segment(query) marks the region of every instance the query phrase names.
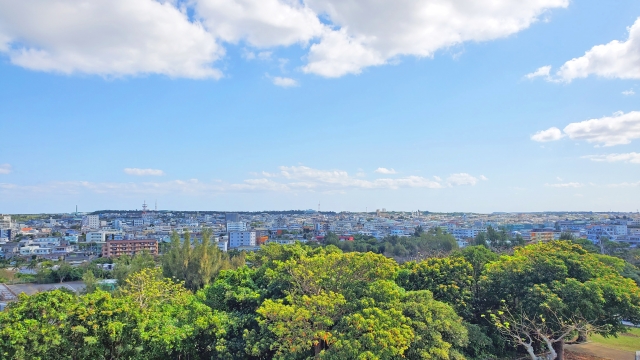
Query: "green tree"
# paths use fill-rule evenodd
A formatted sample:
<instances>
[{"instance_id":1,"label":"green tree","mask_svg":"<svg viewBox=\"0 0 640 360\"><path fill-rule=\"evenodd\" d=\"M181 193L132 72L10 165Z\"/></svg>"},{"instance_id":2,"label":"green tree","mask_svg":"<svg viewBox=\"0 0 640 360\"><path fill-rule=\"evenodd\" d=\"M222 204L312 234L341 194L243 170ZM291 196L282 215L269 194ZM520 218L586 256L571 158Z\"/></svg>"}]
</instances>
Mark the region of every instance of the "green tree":
<instances>
[{"instance_id":1,"label":"green tree","mask_svg":"<svg viewBox=\"0 0 640 360\"><path fill-rule=\"evenodd\" d=\"M448 257L444 258L430 258L418 263L411 262L404 264L398 274L397 283L407 290L427 290L431 291L435 300L441 301L452 305L460 315L467 317L471 316L470 312L472 296L473 276L474 270L471 264L462 257Z\"/></svg>"},{"instance_id":2,"label":"green tree","mask_svg":"<svg viewBox=\"0 0 640 360\"><path fill-rule=\"evenodd\" d=\"M600 253L600 248L597 246L591 241L585 238L580 238L571 240L574 244L580 245L582 248L591 253Z\"/></svg>"},{"instance_id":3,"label":"green tree","mask_svg":"<svg viewBox=\"0 0 640 360\"><path fill-rule=\"evenodd\" d=\"M95 276L92 270L87 270L83 275L82 279L85 286L84 292L87 293L91 293L98 289L98 281Z\"/></svg>"},{"instance_id":4,"label":"green tree","mask_svg":"<svg viewBox=\"0 0 640 360\"><path fill-rule=\"evenodd\" d=\"M74 270L72 266L66 262L62 262L56 271L56 274L59 279L60 283L64 282L65 279L67 279L72 276Z\"/></svg>"},{"instance_id":5,"label":"green tree","mask_svg":"<svg viewBox=\"0 0 640 360\"><path fill-rule=\"evenodd\" d=\"M118 285L124 285L126 280L130 275L143 269L154 268L156 265L154 258L149 252L144 251L144 252L136 254L132 257L125 255L118 257L114 262L113 277L118 280Z\"/></svg>"},{"instance_id":6,"label":"green tree","mask_svg":"<svg viewBox=\"0 0 640 360\"><path fill-rule=\"evenodd\" d=\"M563 359L565 338L574 331L584 330L586 325L592 327L593 331L605 335L614 335L625 329L620 320L625 319L635 322L640 321L640 290L635 282L620 275L618 269L623 267L623 261L589 253L577 245L564 241L555 241L518 248L512 256L504 256L486 266L482 285L487 308L494 317L494 322L499 330L510 329L510 340L532 337L532 344L519 344L531 349L537 346L545 346L557 354L558 359ZM506 324L512 324L520 335L513 335L513 328Z\"/></svg>"},{"instance_id":7,"label":"green tree","mask_svg":"<svg viewBox=\"0 0 640 360\"><path fill-rule=\"evenodd\" d=\"M487 247L488 245L486 237L486 234L483 232L479 232L476 236L474 240L474 245Z\"/></svg>"},{"instance_id":8,"label":"green tree","mask_svg":"<svg viewBox=\"0 0 640 360\"><path fill-rule=\"evenodd\" d=\"M332 359L357 358L373 358L388 359L403 355L409 350L418 338L424 339L424 348L414 349L416 354L422 354L421 350L433 347L439 356L431 359L447 359L455 352L449 342L431 325L418 319L413 320L404 315L405 310L410 313L408 296L415 292L407 292L394 282L398 266L393 260L371 253L342 253L329 248L330 252L323 251L283 261L275 260L276 269L270 275L273 281L288 284L282 293L285 297L265 300L257 310L261 336L253 335L253 339L270 339L267 343L256 341L249 346L250 353L255 356L272 352L276 358L302 358L315 356ZM440 315L447 317L431 306L431 301L447 310L446 314L453 316L448 321L459 322L459 318L451 307L426 296L416 296L415 300ZM451 330L462 342L466 341L466 330L462 327ZM427 329L436 334L435 338L442 339L442 347L435 343L423 332ZM434 318L428 317L427 322Z\"/></svg>"},{"instance_id":9,"label":"green tree","mask_svg":"<svg viewBox=\"0 0 640 360\"><path fill-rule=\"evenodd\" d=\"M193 291L200 289L212 282L215 277L222 270L241 265L243 261L231 262L228 255L222 252L218 247L216 243L211 241L212 230L206 228L202 234L202 239L192 243L190 234L187 232L182 243L178 234L174 232L171 236L171 243L168 252L163 256L162 263L163 272L164 276L177 279L185 282L185 287ZM238 257L241 260L244 258Z\"/></svg>"},{"instance_id":10,"label":"green tree","mask_svg":"<svg viewBox=\"0 0 640 360\"><path fill-rule=\"evenodd\" d=\"M575 236L570 232L562 232L560 236L559 240L569 240L571 241L575 240Z\"/></svg>"}]
</instances>

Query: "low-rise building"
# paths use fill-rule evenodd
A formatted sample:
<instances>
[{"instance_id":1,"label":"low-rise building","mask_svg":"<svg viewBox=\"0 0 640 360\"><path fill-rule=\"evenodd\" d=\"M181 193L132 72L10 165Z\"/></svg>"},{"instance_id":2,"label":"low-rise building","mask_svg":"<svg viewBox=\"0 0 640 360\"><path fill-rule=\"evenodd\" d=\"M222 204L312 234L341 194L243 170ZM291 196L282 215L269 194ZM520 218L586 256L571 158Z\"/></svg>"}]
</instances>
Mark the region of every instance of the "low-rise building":
<instances>
[{"instance_id":1,"label":"low-rise building","mask_svg":"<svg viewBox=\"0 0 640 360\"><path fill-rule=\"evenodd\" d=\"M146 251L153 255L158 255L158 242L154 239L142 239L140 240L108 240L102 247L102 253L103 257L118 257L124 255L128 255L132 256Z\"/></svg>"}]
</instances>

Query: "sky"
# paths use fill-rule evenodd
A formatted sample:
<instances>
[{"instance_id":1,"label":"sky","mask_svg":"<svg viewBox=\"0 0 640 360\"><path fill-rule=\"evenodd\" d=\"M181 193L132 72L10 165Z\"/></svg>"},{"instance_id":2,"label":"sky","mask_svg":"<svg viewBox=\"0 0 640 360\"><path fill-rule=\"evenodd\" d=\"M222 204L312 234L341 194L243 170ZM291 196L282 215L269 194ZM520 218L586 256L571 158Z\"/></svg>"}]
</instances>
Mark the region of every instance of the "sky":
<instances>
[{"instance_id":1,"label":"sky","mask_svg":"<svg viewBox=\"0 0 640 360\"><path fill-rule=\"evenodd\" d=\"M433 212L636 211L640 206L640 2L634 0L57 0L0 0L0 213L68 212L107 209L140 209L143 201L158 209L240 211L315 209L326 211L420 210Z\"/></svg>"}]
</instances>

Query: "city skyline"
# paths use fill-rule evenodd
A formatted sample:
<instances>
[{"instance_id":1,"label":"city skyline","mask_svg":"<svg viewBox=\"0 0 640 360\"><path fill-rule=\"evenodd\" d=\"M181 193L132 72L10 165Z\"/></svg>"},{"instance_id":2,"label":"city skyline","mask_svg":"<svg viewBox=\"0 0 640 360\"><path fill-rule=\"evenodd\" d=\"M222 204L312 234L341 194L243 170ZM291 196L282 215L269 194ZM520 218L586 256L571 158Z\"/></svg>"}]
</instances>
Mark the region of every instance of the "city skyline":
<instances>
[{"instance_id":1,"label":"city skyline","mask_svg":"<svg viewBox=\"0 0 640 360\"><path fill-rule=\"evenodd\" d=\"M640 61L640 3L628 0L611 3L583 0L500 1L470 14L459 1L447 0L440 9L430 0L394 4L393 10L372 7L367 0L350 1L362 11L352 12L329 0L291 2L185 1L98 1L79 14L71 1L59 1L57 6L38 1L0 4L0 132L0 213L69 213L77 204L82 211L140 208L141 199L166 209L250 211L318 208L336 211L363 211L372 209L477 212L610 211L637 212L640 201ZM143 22L143 14L152 14L151 20ZM239 12L228 10L238 4Z\"/></svg>"}]
</instances>

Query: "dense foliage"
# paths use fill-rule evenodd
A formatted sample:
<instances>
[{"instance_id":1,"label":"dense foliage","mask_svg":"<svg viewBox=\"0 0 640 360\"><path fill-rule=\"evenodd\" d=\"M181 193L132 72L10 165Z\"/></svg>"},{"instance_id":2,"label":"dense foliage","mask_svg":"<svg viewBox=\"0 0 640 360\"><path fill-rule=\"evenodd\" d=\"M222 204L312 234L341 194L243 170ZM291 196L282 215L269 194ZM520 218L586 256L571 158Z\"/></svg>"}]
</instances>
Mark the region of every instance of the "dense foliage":
<instances>
[{"instance_id":1,"label":"dense foliage","mask_svg":"<svg viewBox=\"0 0 640 360\"><path fill-rule=\"evenodd\" d=\"M206 237L196 242L175 240L159 266L147 255L118 259L120 287L109 293L97 286L92 272L85 272L88 292L79 296L60 289L22 297L0 314L0 358L5 359L367 359L493 359L499 357L516 358L515 352L528 353L533 360L546 352L562 359L562 345L567 339L591 332L612 336L623 330L621 320L640 322L640 289L628 275L630 263L614 257L592 253L567 240L516 248L513 253L500 256L481 245L453 251L449 255L400 264L393 259L374 252L345 252L333 245L324 247L265 245L257 252L234 258L220 252ZM413 237L431 245L447 243L438 231Z\"/></svg>"}]
</instances>

